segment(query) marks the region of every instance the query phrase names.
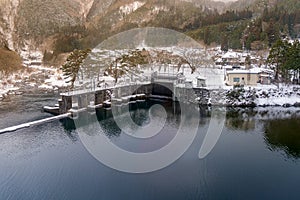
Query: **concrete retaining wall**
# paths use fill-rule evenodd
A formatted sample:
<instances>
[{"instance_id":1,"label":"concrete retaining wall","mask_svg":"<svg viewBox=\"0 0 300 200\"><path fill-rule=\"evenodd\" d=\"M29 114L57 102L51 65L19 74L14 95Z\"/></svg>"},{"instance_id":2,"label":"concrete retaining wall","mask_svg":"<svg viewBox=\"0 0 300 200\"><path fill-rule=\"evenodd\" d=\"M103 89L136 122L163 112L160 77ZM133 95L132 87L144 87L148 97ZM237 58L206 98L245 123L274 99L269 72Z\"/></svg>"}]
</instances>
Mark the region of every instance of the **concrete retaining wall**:
<instances>
[{"instance_id":1,"label":"concrete retaining wall","mask_svg":"<svg viewBox=\"0 0 300 200\"><path fill-rule=\"evenodd\" d=\"M173 83L166 83L162 82L160 83L151 83L144 85L134 85L122 86L111 89L104 89L93 92L82 93L77 95L62 95L61 101L60 99L59 102L60 113L62 114L67 112L73 107L72 102L77 100L78 104L78 109L84 108L88 107L91 101L94 101L94 105L98 105L102 104L106 101L111 99L111 93L116 99L128 96L140 94L145 94L146 98L152 95L157 95L161 96L172 97L174 101L191 102L203 104L207 104L209 96L209 91L204 88L196 88L176 87L175 89Z\"/></svg>"}]
</instances>

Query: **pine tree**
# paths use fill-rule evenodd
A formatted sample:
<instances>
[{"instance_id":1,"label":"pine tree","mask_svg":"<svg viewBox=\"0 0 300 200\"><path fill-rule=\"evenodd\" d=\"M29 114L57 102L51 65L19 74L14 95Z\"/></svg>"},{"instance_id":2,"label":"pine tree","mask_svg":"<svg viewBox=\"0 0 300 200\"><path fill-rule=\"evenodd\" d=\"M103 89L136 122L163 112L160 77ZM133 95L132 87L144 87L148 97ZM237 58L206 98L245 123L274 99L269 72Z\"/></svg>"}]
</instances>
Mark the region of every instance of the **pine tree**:
<instances>
[{"instance_id":1,"label":"pine tree","mask_svg":"<svg viewBox=\"0 0 300 200\"><path fill-rule=\"evenodd\" d=\"M285 57L285 63L283 63L283 68L287 71L293 72L294 76L294 79L299 79L300 61L300 44L298 40L297 40L292 44L288 43L287 49Z\"/></svg>"},{"instance_id":2,"label":"pine tree","mask_svg":"<svg viewBox=\"0 0 300 200\"><path fill-rule=\"evenodd\" d=\"M280 40L279 40L272 46L267 62L270 64L274 64L275 66L275 79L277 80L280 73L284 76L285 80L287 81L289 77L289 72L293 72L294 73L294 77L295 79L299 79L300 64L300 43L297 39L294 43L290 43L286 41Z\"/></svg>"},{"instance_id":3,"label":"pine tree","mask_svg":"<svg viewBox=\"0 0 300 200\"><path fill-rule=\"evenodd\" d=\"M127 74L132 74L136 75L140 73L141 73L138 68L138 65L142 65L150 63L149 62L149 56L147 51L145 50L137 50L139 49L130 51L126 54L121 55L121 56L116 58L109 66L106 70L104 74L112 76L115 80L115 83L117 83L119 78Z\"/></svg>"},{"instance_id":4,"label":"pine tree","mask_svg":"<svg viewBox=\"0 0 300 200\"><path fill-rule=\"evenodd\" d=\"M74 83L78 75L79 70L83 62L89 54L92 51L89 49L83 50L79 50L75 49L67 58L67 59L64 65L62 65L62 70L66 80L66 83L71 83L71 88L75 87L74 86Z\"/></svg>"},{"instance_id":5,"label":"pine tree","mask_svg":"<svg viewBox=\"0 0 300 200\"><path fill-rule=\"evenodd\" d=\"M204 43L207 45L210 45L210 36L211 38L210 32L210 28L208 27L207 26L204 30L204 37L203 35L204 39Z\"/></svg>"},{"instance_id":6,"label":"pine tree","mask_svg":"<svg viewBox=\"0 0 300 200\"><path fill-rule=\"evenodd\" d=\"M247 57L245 59L245 65L247 69L250 69L251 63L251 58L248 54Z\"/></svg>"},{"instance_id":7,"label":"pine tree","mask_svg":"<svg viewBox=\"0 0 300 200\"><path fill-rule=\"evenodd\" d=\"M229 48L228 42L229 44L228 37L225 35L223 35L221 39L221 50L227 52Z\"/></svg>"},{"instance_id":8,"label":"pine tree","mask_svg":"<svg viewBox=\"0 0 300 200\"><path fill-rule=\"evenodd\" d=\"M275 80L278 80L280 72L281 72L285 61L284 62L285 52L287 48L286 44L287 43L281 40L277 40L273 46L272 47L270 51L270 53L268 57L267 62L268 64L272 64L275 65Z\"/></svg>"}]
</instances>

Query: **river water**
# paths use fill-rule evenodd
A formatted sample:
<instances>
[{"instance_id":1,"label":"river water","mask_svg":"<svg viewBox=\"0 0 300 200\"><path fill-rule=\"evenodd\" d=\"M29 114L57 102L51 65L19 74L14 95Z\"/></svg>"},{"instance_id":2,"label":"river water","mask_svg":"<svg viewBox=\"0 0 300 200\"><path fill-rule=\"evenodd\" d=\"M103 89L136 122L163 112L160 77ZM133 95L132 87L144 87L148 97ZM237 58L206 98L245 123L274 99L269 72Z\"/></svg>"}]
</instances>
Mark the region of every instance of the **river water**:
<instances>
[{"instance_id":1,"label":"river water","mask_svg":"<svg viewBox=\"0 0 300 200\"><path fill-rule=\"evenodd\" d=\"M0 199L40 200L45 199L103 199L107 200L122 199L173 199L300 199L299 183L300 179L300 124L299 111L295 109L281 111L285 109L268 108L263 111L238 109L227 110L225 124L220 137L212 151L203 159L199 159L198 154L210 122L210 110L203 108L199 109L199 128L195 139L190 147L176 162L165 168L150 173L140 174L131 174L117 171L106 166L94 158L88 151L83 144L72 120L66 120L56 121L25 129L0 135ZM101 110L97 112L100 126L104 129L105 135L117 145L130 151L145 152L161 148L173 139L180 124L180 114L170 103L150 101L132 107L131 114L134 121L141 125L149 123L148 109L156 102L165 107L168 117L164 127L158 135L139 145L137 141L125 135L117 126L109 111ZM41 106L56 103L56 97L20 97L12 97L9 101L0 103L0 128L6 127L33 120L45 118L52 115L41 112Z\"/></svg>"}]
</instances>

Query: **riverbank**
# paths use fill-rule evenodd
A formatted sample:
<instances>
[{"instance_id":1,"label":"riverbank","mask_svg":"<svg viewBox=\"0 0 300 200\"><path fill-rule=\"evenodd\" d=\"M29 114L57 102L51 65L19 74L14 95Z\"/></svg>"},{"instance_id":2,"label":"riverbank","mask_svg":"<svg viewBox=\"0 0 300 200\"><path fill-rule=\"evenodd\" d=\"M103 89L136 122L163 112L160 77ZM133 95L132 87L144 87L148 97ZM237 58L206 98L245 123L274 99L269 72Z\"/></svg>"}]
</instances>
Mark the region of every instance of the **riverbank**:
<instances>
[{"instance_id":1,"label":"riverbank","mask_svg":"<svg viewBox=\"0 0 300 200\"><path fill-rule=\"evenodd\" d=\"M214 105L238 107L260 107L273 106L292 107L292 106L296 107L300 107L300 85L282 85L278 87L274 86L254 87L234 88L230 88L218 90L213 90L210 94L209 105Z\"/></svg>"},{"instance_id":2,"label":"riverbank","mask_svg":"<svg viewBox=\"0 0 300 200\"><path fill-rule=\"evenodd\" d=\"M12 95L32 94L36 94L40 93L41 95L46 94L51 94L56 93L61 91L65 91L69 84L65 83L62 74L59 69L51 68L31 68L25 67L27 68L6 76L3 76L0 81L0 102L5 99Z\"/></svg>"}]
</instances>

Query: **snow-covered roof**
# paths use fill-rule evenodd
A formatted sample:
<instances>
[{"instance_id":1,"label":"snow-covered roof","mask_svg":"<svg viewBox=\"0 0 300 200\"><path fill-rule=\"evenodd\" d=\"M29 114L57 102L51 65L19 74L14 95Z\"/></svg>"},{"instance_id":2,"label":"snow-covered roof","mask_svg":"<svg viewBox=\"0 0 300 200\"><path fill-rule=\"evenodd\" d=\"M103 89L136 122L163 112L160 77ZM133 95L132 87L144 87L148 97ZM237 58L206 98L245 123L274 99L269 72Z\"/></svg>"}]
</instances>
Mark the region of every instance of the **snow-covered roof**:
<instances>
[{"instance_id":1,"label":"snow-covered roof","mask_svg":"<svg viewBox=\"0 0 300 200\"><path fill-rule=\"evenodd\" d=\"M103 76L102 75L101 80L108 81L115 81L115 79L113 77L109 76Z\"/></svg>"},{"instance_id":2,"label":"snow-covered roof","mask_svg":"<svg viewBox=\"0 0 300 200\"><path fill-rule=\"evenodd\" d=\"M259 71L253 70L249 70L237 69L239 70L235 70L227 71L227 74L250 74L248 73L253 74L257 74L261 72Z\"/></svg>"},{"instance_id":3,"label":"snow-covered roof","mask_svg":"<svg viewBox=\"0 0 300 200\"><path fill-rule=\"evenodd\" d=\"M223 67L226 69L232 69L234 67L230 65L227 65Z\"/></svg>"},{"instance_id":4,"label":"snow-covered roof","mask_svg":"<svg viewBox=\"0 0 300 200\"><path fill-rule=\"evenodd\" d=\"M231 51L229 51L225 53L222 57L223 58L239 58L239 53Z\"/></svg>"},{"instance_id":5,"label":"snow-covered roof","mask_svg":"<svg viewBox=\"0 0 300 200\"><path fill-rule=\"evenodd\" d=\"M198 76L197 79L206 80L207 78L202 76Z\"/></svg>"},{"instance_id":6,"label":"snow-covered roof","mask_svg":"<svg viewBox=\"0 0 300 200\"><path fill-rule=\"evenodd\" d=\"M222 58L219 58L215 61L218 62L223 62Z\"/></svg>"},{"instance_id":7,"label":"snow-covered roof","mask_svg":"<svg viewBox=\"0 0 300 200\"><path fill-rule=\"evenodd\" d=\"M236 69L228 71L227 70L227 74L250 74L248 73L253 74L257 74L265 72L266 73L270 73L274 72L272 70L256 67L254 68L252 68L248 70L240 69Z\"/></svg>"},{"instance_id":8,"label":"snow-covered roof","mask_svg":"<svg viewBox=\"0 0 300 200\"><path fill-rule=\"evenodd\" d=\"M254 68L249 69L249 72L252 73L260 73L264 70L261 68L256 67Z\"/></svg>"},{"instance_id":9,"label":"snow-covered roof","mask_svg":"<svg viewBox=\"0 0 300 200\"><path fill-rule=\"evenodd\" d=\"M262 74L259 76L264 77L270 77L270 75L268 74Z\"/></svg>"},{"instance_id":10,"label":"snow-covered roof","mask_svg":"<svg viewBox=\"0 0 300 200\"><path fill-rule=\"evenodd\" d=\"M227 74L244 74L249 73L249 70L230 70L232 71L227 71Z\"/></svg>"}]
</instances>

